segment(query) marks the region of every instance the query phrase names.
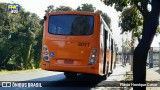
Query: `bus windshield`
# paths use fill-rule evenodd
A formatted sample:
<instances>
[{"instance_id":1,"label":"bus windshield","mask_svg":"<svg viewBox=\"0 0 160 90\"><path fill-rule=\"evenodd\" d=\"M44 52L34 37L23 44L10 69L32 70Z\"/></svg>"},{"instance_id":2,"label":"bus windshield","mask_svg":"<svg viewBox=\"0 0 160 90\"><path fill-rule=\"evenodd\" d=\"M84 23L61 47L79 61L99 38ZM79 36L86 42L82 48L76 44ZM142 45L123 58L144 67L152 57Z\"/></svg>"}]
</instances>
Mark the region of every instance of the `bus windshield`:
<instances>
[{"instance_id":1,"label":"bus windshield","mask_svg":"<svg viewBox=\"0 0 160 90\"><path fill-rule=\"evenodd\" d=\"M89 35L93 34L94 24L94 17L90 15L71 15L67 14L69 15L53 15L49 17L49 27L48 30L49 28L48 32L51 34L58 35Z\"/></svg>"}]
</instances>

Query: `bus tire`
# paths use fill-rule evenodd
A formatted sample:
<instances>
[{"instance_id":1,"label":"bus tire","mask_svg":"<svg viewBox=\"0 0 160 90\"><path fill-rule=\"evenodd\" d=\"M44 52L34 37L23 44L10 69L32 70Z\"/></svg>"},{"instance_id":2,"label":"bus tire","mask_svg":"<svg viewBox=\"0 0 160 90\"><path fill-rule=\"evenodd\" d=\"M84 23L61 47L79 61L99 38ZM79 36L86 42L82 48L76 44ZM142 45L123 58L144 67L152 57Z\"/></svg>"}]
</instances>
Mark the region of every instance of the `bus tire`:
<instances>
[{"instance_id":1,"label":"bus tire","mask_svg":"<svg viewBox=\"0 0 160 90\"><path fill-rule=\"evenodd\" d=\"M108 78L109 75L108 70L109 68L107 63L107 71L106 71L106 74L102 76L102 80L106 80ZM108 62L107 62L108 63Z\"/></svg>"},{"instance_id":2,"label":"bus tire","mask_svg":"<svg viewBox=\"0 0 160 90\"><path fill-rule=\"evenodd\" d=\"M72 72L64 72L65 77L69 79L72 79L76 78L77 74L78 73Z\"/></svg>"},{"instance_id":3,"label":"bus tire","mask_svg":"<svg viewBox=\"0 0 160 90\"><path fill-rule=\"evenodd\" d=\"M102 76L102 80L106 80L108 78L108 74L106 74Z\"/></svg>"}]
</instances>

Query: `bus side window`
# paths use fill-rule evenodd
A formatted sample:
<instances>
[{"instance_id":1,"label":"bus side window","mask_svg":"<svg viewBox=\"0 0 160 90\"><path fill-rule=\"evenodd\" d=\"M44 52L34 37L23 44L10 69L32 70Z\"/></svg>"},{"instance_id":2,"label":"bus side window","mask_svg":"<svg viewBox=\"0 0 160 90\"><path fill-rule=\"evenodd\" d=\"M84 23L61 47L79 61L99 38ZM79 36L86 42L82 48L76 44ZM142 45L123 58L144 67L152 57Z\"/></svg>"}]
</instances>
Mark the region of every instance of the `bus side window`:
<instances>
[{"instance_id":1,"label":"bus side window","mask_svg":"<svg viewBox=\"0 0 160 90\"><path fill-rule=\"evenodd\" d=\"M100 35L103 35L103 29L104 27L102 23L101 24L100 31Z\"/></svg>"},{"instance_id":2,"label":"bus side window","mask_svg":"<svg viewBox=\"0 0 160 90\"><path fill-rule=\"evenodd\" d=\"M110 49L110 34L108 34L108 49Z\"/></svg>"},{"instance_id":3,"label":"bus side window","mask_svg":"<svg viewBox=\"0 0 160 90\"><path fill-rule=\"evenodd\" d=\"M109 48L111 51L111 36L109 36Z\"/></svg>"},{"instance_id":4,"label":"bus side window","mask_svg":"<svg viewBox=\"0 0 160 90\"><path fill-rule=\"evenodd\" d=\"M104 47L104 27L103 23L101 23L100 32L100 37L102 41L101 42L101 46Z\"/></svg>"},{"instance_id":5,"label":"bus side window","mask_svg":"<svg viewBox=\"0 0 160 90\"><path fill-rule=\"evenodd\" d=\"M115 40L113 45L114 47L114 53L116 51Z\"/></svg>"},{"instance_id":6,"label":"bus side window","mask_svg":"<svg viewBox=\"0 0 160 90\"><path fill-rule=\"evenodd\" d=\"M106 50L108 47L108 41L107 43L108 39L108 32L105 28L106 32Z\"/></svg>"},{"instance_id":7,"label":"bus side window","mask_svg":"<svg viewBox=\"0 0 160 90\"><path fill-rule=\"evenodd\" d=\"M113 52L113 39L111 37L111 49Z\"/></svg>"},{"instance_id":8,"label":"bus side window","mask_svg":"<svg viewBox=\"0 0 160 90\"><path fill-rule=\"evenodd\" d=\"M110 40L110 33L109 36L109 49L111 49L110 46L111 46L110 43L111 45Z\"/></svg>"},{"instance_id":9,"label":"bus side window","mask_svg":"<svg viewBox=\"0 0 160 90\"><path fill-rule=\"evenodd\" d=\"M107 39L107 49L109 49L109 43L110 45L109 40L109 34L108 32Z\"/></svg>"},{"instance_id":10,"label":"bus side window","mask_svg":"<svg viewBox=\"0 0 160 90\"><path fill-rule=\"evenodd\" d=\"M104 49L107 49L107 44L108 32L105 27L105 24L103 24L103 38L104 42L103 40L104 44Z\"/></svg>"}]
</instances>

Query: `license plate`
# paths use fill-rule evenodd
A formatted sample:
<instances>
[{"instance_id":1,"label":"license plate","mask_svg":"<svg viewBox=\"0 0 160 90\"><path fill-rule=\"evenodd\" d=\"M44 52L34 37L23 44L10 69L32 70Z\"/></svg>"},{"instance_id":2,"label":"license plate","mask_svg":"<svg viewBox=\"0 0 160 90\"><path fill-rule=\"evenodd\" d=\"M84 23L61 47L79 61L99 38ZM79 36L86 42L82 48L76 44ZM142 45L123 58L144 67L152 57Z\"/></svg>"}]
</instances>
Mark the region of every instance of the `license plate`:
<instances>
[{"instance_id":1,"label":"license plate","mask_svg":"<svg viewBox=\"0 0 160 90\"><path fill-rule=\"evenodd\" d=\"M64 60L64 64L73 64L73 60Z\"/></svg>"}]
</instances>

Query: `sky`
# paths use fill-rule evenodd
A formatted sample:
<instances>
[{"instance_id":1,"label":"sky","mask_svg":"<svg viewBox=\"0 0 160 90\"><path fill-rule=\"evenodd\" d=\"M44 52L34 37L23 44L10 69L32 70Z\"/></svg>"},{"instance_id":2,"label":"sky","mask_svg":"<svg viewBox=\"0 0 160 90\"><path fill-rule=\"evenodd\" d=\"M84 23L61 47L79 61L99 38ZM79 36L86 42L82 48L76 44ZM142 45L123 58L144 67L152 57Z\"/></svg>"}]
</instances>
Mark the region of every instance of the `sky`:
<instances>
[{"instance_id":1,"label":"sky","mask_svg":"<svg viewBox=\"0 0 160 90\"><path fill-rule=\"evenodd\" d=\"M0 0L0 2L4 2L11 3L13 2L21 5L25 10L30 12L35 13L41 18L43 18L43 17L45 13L44 11L47 9L47 6L52 5L54 5L56 7L61 6L59 5L68 6L74 9L75 9L79 6L81 6L81 4L86 3L92 4L97 9L102 10L103 12L108 14L108 15L111 19L111 27L113 31L113 35L115 40L118 45L118 47L121 47L122 43L122 35L120 35L121 29L120 31L120 27L118 27L118 23L120 12L118 12L112 7L104 5L100 0ZM159 47L158 41L159 43L160 41L160 34L157 38L156 36L152 44L153 47ZM130 33L129 35L123 35L124 41L127 38L129 38L129 41L131 37Z\"/></svg>"}]
</instances>

